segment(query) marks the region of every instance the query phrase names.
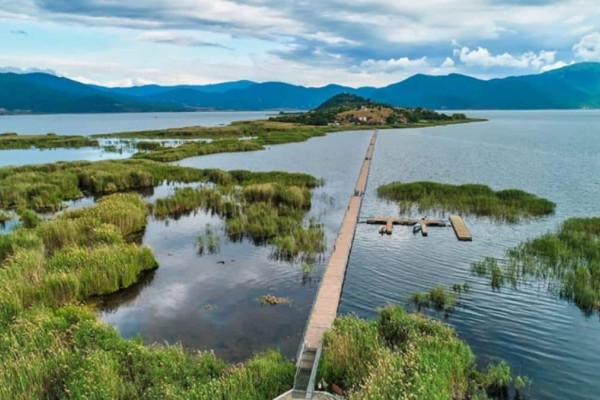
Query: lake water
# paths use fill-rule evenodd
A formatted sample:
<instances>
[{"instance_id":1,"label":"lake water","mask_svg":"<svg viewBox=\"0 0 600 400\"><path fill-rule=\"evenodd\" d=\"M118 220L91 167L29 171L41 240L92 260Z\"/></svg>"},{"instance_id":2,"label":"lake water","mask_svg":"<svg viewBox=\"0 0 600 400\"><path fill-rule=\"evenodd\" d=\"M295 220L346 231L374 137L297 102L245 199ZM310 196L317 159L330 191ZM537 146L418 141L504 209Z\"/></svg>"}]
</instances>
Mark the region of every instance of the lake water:
<instances>
[{"instance_id":1,"label":"lake water","mask_svg":"<svg viewBox=\"0 0 600 400\"><path fill-rule=\"evenodd\" d=\"M275 113L271 112L194 112L182 113L129 113L107 114L64 114L42 115L0 115L0 133L11 132L19 134L39 134L54 133L62 135L90 135L95 134L184 127L189 126L215 126L223 124L228 124L235 121L263 119ZM79 149L30 149L8 150L0 151L0 166L19 165L49 163L60 161L74 161L83 160L94 161L127 158L136 151L130 148L120 152L106 151L101 147L88 147ZM107 140L103 140L100 146L104 145Z\"/></svg>"},{"instance_id":2,"label":"lake water","mask_svg":"<svg viewBox=\"0 0 600 400\"><path fill-rule=\"evenodd\" d=\"M18 115L0 115L0 133L11 132L22 134L39 134L54 133L64 135L87 135L105 133L151 130L192 126L215 126L241 120L249 120L262 119L269 115L275 114L275 112L238 112L217 111L213 112L173 112L151 113L83 114Z\"/></svg>"},{"instance_id":3,"label":"lake water","mask_svg":"<svg viewBox=\"0 0 600 400\"><path fill-rule=\"evenodd\" d=\"M374 226L359 224L348 268L340 311L373 318L378 307L391 303L405 303L411 292L428 290L441 283L448 285L469 280L473 287L450 316L430 314L456 327L459 336L470 344L482 365L491 360L506 359L516 372L531 377L534 383L529 393L532 399L600 399L600 320L597 314L585 316L577 307L547 292L543 284L534 284L514 290L507 288L494 293L486 280L470 275L470 263L486 256L501 257L506 249L553 229L569 216L600 216L600 111L569 111L499 112L467 112L471 115L489 118L489 122L433 128L380 131L360 218L378 215L398 215L397 206L376 198L376 187L391 181L432 180L451 183L478 182L498 189L515 187L546 197L557 203L555 215L516 224L497 224L485 219L465 218L475 240L470 243L457 242L451 228L429 228L429 237L413 236L410 228L395 227L393 235L381 237ZM213 349L228 360L243 360L256 351L276 346L289 356L294 356L323 270L324 260L308 275L297 266L271 259L269 248L246 243L229 243L223 237L219 254L199 256L193 244L208 222L217 232L222 232L223 222L202 212L167 221L150 220L143 242L154 249L161 268L146 276L140 284L106 299L100 315L128 338L140 333L147 342L180 341L190 349ZM273 146L266 151L212 155L181 160L178 164L192 167L306 172L325 179L325 185L315 191L312 213L325 223L329 255L372 132L359 131L333 134L302 143ZM262 307L255 298L265 294L290 297L292 304ZM154 197L166 195L171 188L160 188Z\"/></svg>"}]
</instances>

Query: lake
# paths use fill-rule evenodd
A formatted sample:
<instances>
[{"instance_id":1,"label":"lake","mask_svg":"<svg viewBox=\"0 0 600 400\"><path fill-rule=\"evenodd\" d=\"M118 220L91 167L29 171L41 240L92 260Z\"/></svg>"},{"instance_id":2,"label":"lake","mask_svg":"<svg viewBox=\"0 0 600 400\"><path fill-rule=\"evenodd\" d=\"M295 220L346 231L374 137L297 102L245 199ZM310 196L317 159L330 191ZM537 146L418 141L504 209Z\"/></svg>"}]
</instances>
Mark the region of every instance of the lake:
<instances>
[{"instance_id":1,"label":"lake","mask_svg":"<svg viewBox=\"0 0 600 400\"><path fill-rule=\"evenodd\" d=\"M19 134L39 134L54 133L62 135L83 135L184 127L189 126L215 126L223 124L228 124L234 121L264 119L275 112L223 112L122 113L114 114L60 114L38 115L0 115L0 133L13 132ZM87 147L80 149L28 149L8 150L0 152L0 166L48 163L59 161L72 161L83 160L96 161L110 159L117 159L130 157L136 149L126 149L121 152L106 151L102 148Z\"/></svg>"},{"instance_id":2,"label":"lake","mask_svg":"<svg viewBox=\"0 0 600 400\"><path fill-rule=\"evenodd\" d=\"M600 351L600 320L597 313L586 317L576 306L547 292L543 284L534 283L515 290L506 288L494 293L486 280L470 274L470 263L486 256L501 257L506 249L558 227L561 221L573 216L600 216L600 111L468 111L469 116L489 118L488 122L432 128L380 131L360 219L380 215L398 215L397 205L376 198L376 187L392 181L432 180L450 183L480 182L496 189L519 188L557 202L556 214L515 224L501 224L470 216L465 219L475 239L470 243L457 242L451 228L429 228L429 237L413 236L411 228L395 227L393 235L380 237L375 226L358 224L339 311L372 318L378 307L391 303L405 304L411 292L428 290L439 284L471 282L472 289L449 316L429 314L454 326L460 337L470 344L481 365L491 360L506 359L516 372L532 378L531 399L588 399L600 397ZM128 338L140 334L147 342L180 341L187 349L215 349L217 354L229 360L242 360L259 350L276 347L289 356L295 355L326 259L319 261L311 272L302 271L300 266L272 259L270 248L225 240L222 221L213 216L200 212L165 221L150 220L142 241L153 248L161 267L145 277L138 285L106 298L101 307L101 317ZM311 213L324 223L330 252L372 132L368 131L335 133L306 142L274 146L261 152L219 154L181 160L178 164L192 167L306 172L325 179L325 184L314 192ZM207 224L222 235L218 254L199 256L194 239L205 230ZM266 294L289 297L293 302L273 307L259 305L257 297ZM163 186L147 196L162 197L175 189ZM87 116L78 116L83 125Z\"/></svg>"},{"instance_id":3,"label":"lake","mask_svg":"<svg viewBox=\"0 0 600 400\"><path fill-rule=\"evenodd\" d=\"M192 126L215 126L241 120L249 120L262 119L269 115L275 114L275 112L244 112L210 111L205 112L170 112L148 113L84 114L1 115L0 116L0 133L13 132L19 134L40 134L53 133L63 135L87 135L118 132L152 130Z\"/></svg>"}]
</instances>

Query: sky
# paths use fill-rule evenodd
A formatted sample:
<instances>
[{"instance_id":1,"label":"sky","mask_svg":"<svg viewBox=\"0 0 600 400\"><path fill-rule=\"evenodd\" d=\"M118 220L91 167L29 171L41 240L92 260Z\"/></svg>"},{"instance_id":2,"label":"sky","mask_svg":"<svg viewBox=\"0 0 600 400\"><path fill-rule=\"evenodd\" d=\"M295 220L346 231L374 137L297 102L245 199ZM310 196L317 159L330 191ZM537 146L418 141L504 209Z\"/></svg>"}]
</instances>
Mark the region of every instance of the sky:
<instances>
[{"instance_id":1,"label":"sky","mask_svg":"<svg viewBox=\"0 0 600 400\"><path fill-rule=\"evenodd\" d=\"M24 72L43 71L89 83L111 86L128 86L155 83L166 85L185 84L203 84L246 79L260 82L281 81L308 86L319 86L334 83L350 86L382 86L402 80L417 73L440 75L460 73L485 79L542 72L582 61L600 61L600 0L590 0L244 0L0 0L0 72Z\"/></svg>"}]
</instances>

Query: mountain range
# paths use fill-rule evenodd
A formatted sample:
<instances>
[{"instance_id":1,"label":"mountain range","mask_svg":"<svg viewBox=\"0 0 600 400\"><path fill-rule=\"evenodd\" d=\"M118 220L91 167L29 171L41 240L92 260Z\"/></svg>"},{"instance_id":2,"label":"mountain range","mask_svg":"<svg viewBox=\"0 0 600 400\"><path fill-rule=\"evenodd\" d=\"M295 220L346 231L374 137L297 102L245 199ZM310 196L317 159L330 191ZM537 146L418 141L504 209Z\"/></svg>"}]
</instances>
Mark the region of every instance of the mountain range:
<instances>
[{"instance_id":1,"label":"mountain range","mask_svg":"<svg viewBox=\"0 0 600 400\"><path fill-rule=\"evenodd\" d=\"M65 78L43 73L18 74L0 73L0 113L85 113L213 110L273 110L312 109L333 96L342 93L351 93L376 101L396 106L419 107L434 109L567 109L600 108L600 63L585 62L538 74L483 80L459 74L436 76L418 74L400 82L379 88L371 87L354 88L331 84L323 87L306 87L280 82L269 82L261 83L245 80L206 85L186 85L170 86L150 85L113 88L86 84Z\"/></svg>"}]
</instances>

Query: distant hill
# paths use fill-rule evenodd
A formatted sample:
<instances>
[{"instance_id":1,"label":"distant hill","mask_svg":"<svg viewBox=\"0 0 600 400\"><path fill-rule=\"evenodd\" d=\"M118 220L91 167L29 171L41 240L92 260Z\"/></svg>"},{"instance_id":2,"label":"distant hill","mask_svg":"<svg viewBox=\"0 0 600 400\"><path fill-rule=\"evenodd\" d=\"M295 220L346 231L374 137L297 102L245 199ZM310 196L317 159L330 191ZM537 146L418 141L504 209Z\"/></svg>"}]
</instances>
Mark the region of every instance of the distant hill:
<instances>
[{"instance_id":1,"label":"distant hill","mask_svg":"<svg viewBox=\"0 0 600 400\"><path fill-rule=\"evenodd\" d=\"M458 74L442 76L416 75L405 80L382 88L365 87L353 88L333 84L321 87L307 87L278 82L257 83L245 80L207 85L188 85L170 86L150 85L116 88L89 85L43 73L23 74L6 73L0 74L0 108L8 112L55 113L149 111L178 111L212 109L219 110L286 110L313 109L337 94L356 95L393 106L420 107L432 109L565 109L600 108L600 63L581 63L539 74L484 80Z\"/></svg>"},{"instance_id":2,"label":"distant hill","mask_svg":"<svg viewBox=\"0 0 600 400\"><path fill-rule=\"evenodd\" d=\"M356 95L348 93L340 93L325 101L315 109L306 112L280 113L276 116L270 118L270 120L320 126L327 125L339 126L356 125L387 126L403 126L408 123L417 123L422 122L467 120L466 116L461 113L456 113L451 116L422 108L415 108L397 107L381 103Z\"/></svg>"}]
</instances>

